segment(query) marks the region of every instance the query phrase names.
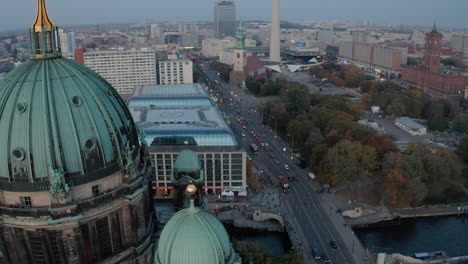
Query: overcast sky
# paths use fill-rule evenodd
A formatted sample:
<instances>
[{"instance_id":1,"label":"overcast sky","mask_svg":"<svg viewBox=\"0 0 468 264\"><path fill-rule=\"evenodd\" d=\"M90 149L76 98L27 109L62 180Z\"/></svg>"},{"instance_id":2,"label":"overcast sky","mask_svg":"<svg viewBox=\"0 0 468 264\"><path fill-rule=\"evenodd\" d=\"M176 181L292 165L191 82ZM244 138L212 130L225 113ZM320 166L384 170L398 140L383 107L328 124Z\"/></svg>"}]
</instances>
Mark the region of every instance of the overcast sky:
<instances>
[{"instance_id":1,"label":"overcast sky","mask_svg":"<svg viewBox=\"0 0 468 264\"><path fill-rule=\"evenodd\" d=\"M452 27L463 28L468 27L468 0L282 0L282 20L328 20L355 21L430 26L435 19L440 27ZM141 22L146 18L153 19L157 21L175 21L212 20L214 0L47 0L49 14L58 25L66 25ZM12 29L19 29L27 27L33 22L36 9L36 0L1 0L0 5L0 31ZM237 15L245 20L252 19L271 20L271 0L237 0Z\"/></svg>"}]
</instances>

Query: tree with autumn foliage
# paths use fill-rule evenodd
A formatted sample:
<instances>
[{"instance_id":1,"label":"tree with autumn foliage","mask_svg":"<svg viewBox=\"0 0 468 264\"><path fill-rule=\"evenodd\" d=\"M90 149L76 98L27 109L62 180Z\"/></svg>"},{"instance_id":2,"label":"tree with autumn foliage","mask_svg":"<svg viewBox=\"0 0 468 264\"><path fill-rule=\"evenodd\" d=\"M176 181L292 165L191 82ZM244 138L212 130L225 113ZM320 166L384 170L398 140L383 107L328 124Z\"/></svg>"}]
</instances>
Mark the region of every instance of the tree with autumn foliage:
<instances>
[{"instance_id":1,"label":"tree with autumn foliage","mask_svg":"<svg viewBox=\"0 0 468 264\"><path fill-rule=\"evenodd\" d=\"M369 146L375 149L377 155L377 159L380 161L384 160L386 154L390 152L397 152L398 150L394 144L393 144L392 140L389 136L382 134L370 134L361 140L362 144Z\"/></svg>"}]
</instances>

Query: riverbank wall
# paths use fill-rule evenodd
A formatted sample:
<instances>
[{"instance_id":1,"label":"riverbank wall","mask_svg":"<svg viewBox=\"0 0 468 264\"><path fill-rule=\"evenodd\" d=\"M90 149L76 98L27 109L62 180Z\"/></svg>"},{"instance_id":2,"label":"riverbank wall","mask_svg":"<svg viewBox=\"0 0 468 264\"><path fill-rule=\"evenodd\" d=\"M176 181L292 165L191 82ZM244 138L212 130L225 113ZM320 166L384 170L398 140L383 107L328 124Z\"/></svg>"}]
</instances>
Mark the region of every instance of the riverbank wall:
<instances>
[{"instance_id":1,"label":"riverbank wall","mask_svg":"<svg viewBox=\"0 0 468 264\"><path fill-rule=\"evenodd\" d=\"M432 206L426 206L410 208L392 208L382 207L373 209L375 213L355 218L348 218L347 223L353 228L363 228L375 226L388 225L400 225L400 220L405 219L428 217L450 216L454 215L459 216L468 216L468 211L465 205L434 205Z\"/></svg>"}]
</instances>

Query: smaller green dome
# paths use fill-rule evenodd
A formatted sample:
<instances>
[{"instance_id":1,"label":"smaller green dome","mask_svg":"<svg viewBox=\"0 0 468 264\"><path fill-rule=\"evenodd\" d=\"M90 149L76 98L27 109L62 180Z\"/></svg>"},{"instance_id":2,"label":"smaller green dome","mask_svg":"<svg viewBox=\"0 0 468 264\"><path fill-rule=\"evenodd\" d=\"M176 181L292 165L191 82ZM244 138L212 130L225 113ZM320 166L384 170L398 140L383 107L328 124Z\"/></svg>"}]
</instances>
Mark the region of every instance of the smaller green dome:
<instances>
[{"instance_id":1,"label":"smaller green dome","mask_svg":"<svg viewBox=\"0 0 468 264\"><path fill-rule=\"evenodd\" d=\"M193 206L193 200L190 208L184 209L176 213L165 226L161 234L155 258L155 264L242 264L241 259L234 250L230 242L229 237L223 225L216 217L209 213Z\"/></svg>"},{"instance_id":2,"label":"smaller green dome","mask_svg":"<svg viewBox=\"0 0 468 264\"><path fill-rule=\"evenodd\" d=\"M199 159L196 153L190 150L182 150L178 155L175 163L174 168L175 171L184 172L193 172L200 171L201 169L201 164Z\"/></svg>"}]
</instances>

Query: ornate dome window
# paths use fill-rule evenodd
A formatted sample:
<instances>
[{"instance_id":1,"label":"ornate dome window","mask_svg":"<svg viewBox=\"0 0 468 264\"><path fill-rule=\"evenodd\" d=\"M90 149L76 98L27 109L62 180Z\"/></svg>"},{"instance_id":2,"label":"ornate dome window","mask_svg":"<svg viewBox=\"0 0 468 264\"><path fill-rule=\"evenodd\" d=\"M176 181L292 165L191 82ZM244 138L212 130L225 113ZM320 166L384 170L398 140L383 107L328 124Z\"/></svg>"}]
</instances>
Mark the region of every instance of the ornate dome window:
<instances>
[{"instance_id":1,"label":"ornate dome window","mask_svg":"<svg viewBox=\"0 0 468 264\"><path fill-rule=\"evenodd\" d=\"M94 139L89 139L85 142L84 146L86 150L93 150L96 146L96 140Z\"/></svg>"},{"instance_id":2,"label":"ornate dome window","mask_svg":"<svg viewBox=\"0 0 468 264\"><path fill-rule=\"evenodd\" d=\"M18 112L22 113L26 111L27 107L26 108L26 104L22 103L18 103L16 107L17 107Z\"/></svg>"},{"instance_id":3,"label":"ornate dome window","mask_svg":"<svg viewBox=\"0 0 468 264\"><path fill-rule=\"evenodd\" d=\"M80 97L79 96L75 96L72 98L72 102L74 106L80 106L82 102Z\"/></svg>"},{"instance_id":4,"label":"ornate dome window","mask_svg":"<svg viewBox=\"0 0 468 264\"><path fill-rule=\"evenodd\" d=\"M16 160L21 161L25 159L25 154L23 150L18 148L12 151L12 155Z\"/></svg>"}]
</instances>

